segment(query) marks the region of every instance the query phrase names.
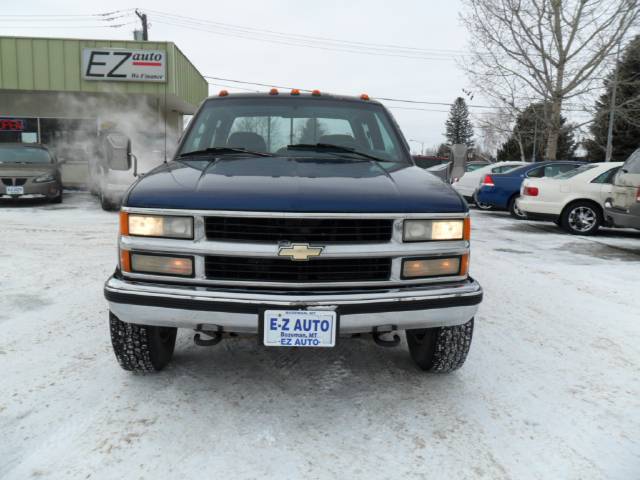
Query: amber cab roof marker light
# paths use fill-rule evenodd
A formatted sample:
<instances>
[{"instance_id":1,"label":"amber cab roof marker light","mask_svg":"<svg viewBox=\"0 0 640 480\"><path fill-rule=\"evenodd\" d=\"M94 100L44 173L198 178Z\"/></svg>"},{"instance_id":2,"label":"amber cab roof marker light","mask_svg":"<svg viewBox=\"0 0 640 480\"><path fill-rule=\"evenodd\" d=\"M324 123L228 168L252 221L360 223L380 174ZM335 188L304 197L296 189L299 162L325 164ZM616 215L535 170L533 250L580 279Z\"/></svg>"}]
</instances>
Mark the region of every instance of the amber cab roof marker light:
<instances>
[{"instance_id":1,"label":"amber cab roof marker light","mask_svg":"<svg viewBox=\"0 0 640 480\"><path fill-rule=\"evenodd\" d=\"M368 94L364 93L360 95L360 99L363 100L367 101L371 99L370 98Z\"/></svg>"},{"instance_id":2,"label":"amber cab roof marker light","mask_svg":"<svg viewBox=\"0 0 640 480\"><path fill-rule=\"evenodd\" d=\"M220 90L218 96L223 97L230 95L228 94L230 93L226 90Z\"/></svg>"},{"instance_id":3,"label":"amber cab roof marker light","mask_svg":"<svg viewBox=\"0 0 640 480\"><path fill-rule=\"evenodd\" d=\"M316 89L314 89L311 94L314 96L320 96L321 94L320 90Z\"/></svg>"},{"instance_id":4,"label":"amber cab roof marker light","mask_svg":"<svg viewBox=\"0 0 640 480\"><path fill-rule=\"evenodd\" d=\"M291 91L291 95L300 95L300 90L298 89L292 89Z\"/></svg>"},{"instance_id":5,"label":"amber cab roof marker light","mask_svg":"<svg viewBox=\"0 0 640 480\"><path fill-rule=\"evenodd\" d=\"M269 91L269 95L277 95L279 94L278 89L274 88L273 88Z\"/></svg>"}]
</instances>

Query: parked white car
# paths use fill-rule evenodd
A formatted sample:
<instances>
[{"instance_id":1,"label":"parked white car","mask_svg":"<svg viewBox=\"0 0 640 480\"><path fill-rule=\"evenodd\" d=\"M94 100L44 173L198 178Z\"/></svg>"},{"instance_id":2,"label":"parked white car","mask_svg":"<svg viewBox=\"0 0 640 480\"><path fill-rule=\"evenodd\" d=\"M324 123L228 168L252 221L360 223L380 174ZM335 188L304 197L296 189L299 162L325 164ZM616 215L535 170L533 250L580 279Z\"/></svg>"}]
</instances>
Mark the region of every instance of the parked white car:
<instances>
[{"instance_id":1,"label":"parked white car","mask_svg":"<svg viewBox=\"0 0 640 480\"><path fill-rule=\"evenodd\" d=\"M525 162L515 161L505 161L486 165L471 171L467 172L458 180L452 184L453 188L469 202L475 203L478 208L485 209L490 209L490 206L476 203L475 194L482 180L486 175L494 173L504 173L512 169L526 164Z\"/></svg>"},{"instance_id":2,"label":"parked white car","mask_svg":"<svg viewBox=\"0 0 640 480\"><path fill-rule=\"evenodd\" d=\"M613 179L623 162L609 162L607 163L590 163L555 177L533 178L524 179L516 206L525 213L528 219L553 221L569 233L579 235L587 235L594 234L604 222L604 201L611 196Z\"/></svg>"}]
</instances>

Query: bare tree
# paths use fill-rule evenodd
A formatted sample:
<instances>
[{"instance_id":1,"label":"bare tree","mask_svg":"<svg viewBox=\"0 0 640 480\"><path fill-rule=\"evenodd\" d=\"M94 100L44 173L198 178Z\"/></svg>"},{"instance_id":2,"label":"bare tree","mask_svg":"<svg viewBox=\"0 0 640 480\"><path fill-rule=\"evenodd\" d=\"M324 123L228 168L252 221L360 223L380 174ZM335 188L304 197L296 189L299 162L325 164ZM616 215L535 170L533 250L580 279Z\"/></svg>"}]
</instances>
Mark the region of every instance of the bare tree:
<instances>
[{"instance_id":1,"label":"bare tree","mask_svg":"<svg viewBox=\"0 0 640 480\"><path fill-rule=\"evenodd\" d=\"M561 127L561 115L568 102L601 87L600 83L618 45L628 37L640 18L640 7L637 0L463 0L465 8L461 18L472 36L470 44L471 54L465 66L475 87L491 98L504 101L504 92L517 92L517 101L522 103L543 102L551 108L544 119L544 127L547 131L546 159L555 159Z\"/></svg>"}]
</instances>

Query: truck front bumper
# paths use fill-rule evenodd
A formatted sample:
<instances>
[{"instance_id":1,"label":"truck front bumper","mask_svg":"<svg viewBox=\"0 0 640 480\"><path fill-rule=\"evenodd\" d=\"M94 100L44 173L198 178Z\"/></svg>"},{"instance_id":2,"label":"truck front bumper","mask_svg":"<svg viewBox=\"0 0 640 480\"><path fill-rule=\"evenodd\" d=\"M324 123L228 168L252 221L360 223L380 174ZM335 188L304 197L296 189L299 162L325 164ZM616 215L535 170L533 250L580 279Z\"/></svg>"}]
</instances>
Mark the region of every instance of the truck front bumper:
<instances>
[{"instance_id":1,"label":"truck front bumper","mask_svg":"<svg viewBox=\"0 0 640 480\"><path fill-rule=\"evenodd\" d=\"M379 290L320 292L272 292L227 290L202 287L156 284L125 280L116 273L105 284L104 293L112 313L125 322L138 324L196 329L203 325L220 327L224 331L242 333L257 333L259 329L259 319L261 312L268 308L299 309L318 307L336 307L340 320L340 334L372 332L375 328L381 331L439 327L463 324L473 318L484 295L481 287L474 279L444 284L417 286Z\"/></svg>"}]
</instances>

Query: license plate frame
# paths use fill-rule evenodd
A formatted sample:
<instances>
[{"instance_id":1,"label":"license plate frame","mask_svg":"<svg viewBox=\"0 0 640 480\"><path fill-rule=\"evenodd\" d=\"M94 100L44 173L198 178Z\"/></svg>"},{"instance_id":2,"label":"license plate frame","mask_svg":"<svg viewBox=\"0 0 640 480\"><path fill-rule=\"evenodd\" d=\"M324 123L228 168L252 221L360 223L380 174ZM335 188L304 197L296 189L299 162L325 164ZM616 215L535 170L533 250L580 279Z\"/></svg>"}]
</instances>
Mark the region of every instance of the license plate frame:
<instances>
[{"instance_id":1,"label":"license plate frame","mask_svg":"<svg viewBox=\"0 0 640 480\"><path fill-rule=\"evenodd\" d=\"M259 317L259 332L258 339L260 345L270 348L294 347L301 348L334 348L337 344L340 322L340 316L336 307L332 306L323 307L277 308L265 308L261 310ZM297 321L303 322L304 320L311 321L316 320L320 321L332 319L328 342L317 336L310 336L311 333L319 334L315 328L311 331L294 330ZM282 314L281 319L285 314L289 314L288 330L284 331L282 321L276 330L269 328L274 314ZM319 343L315 344L314 339L320 339ZM282 336L282 332L293 335ZM277 335L278 342L274 341Z\"/></svg>"},{"instance_id":2,"label":"license plate frame","mask_svg":"<svg viewBox=\"0 0 640 480\"><path fill-rule=\"evenodd\" d=\"M22 186L6 186L6 194L9 195L24 195L24 187Z\"/></svg>"}]
</instances>

